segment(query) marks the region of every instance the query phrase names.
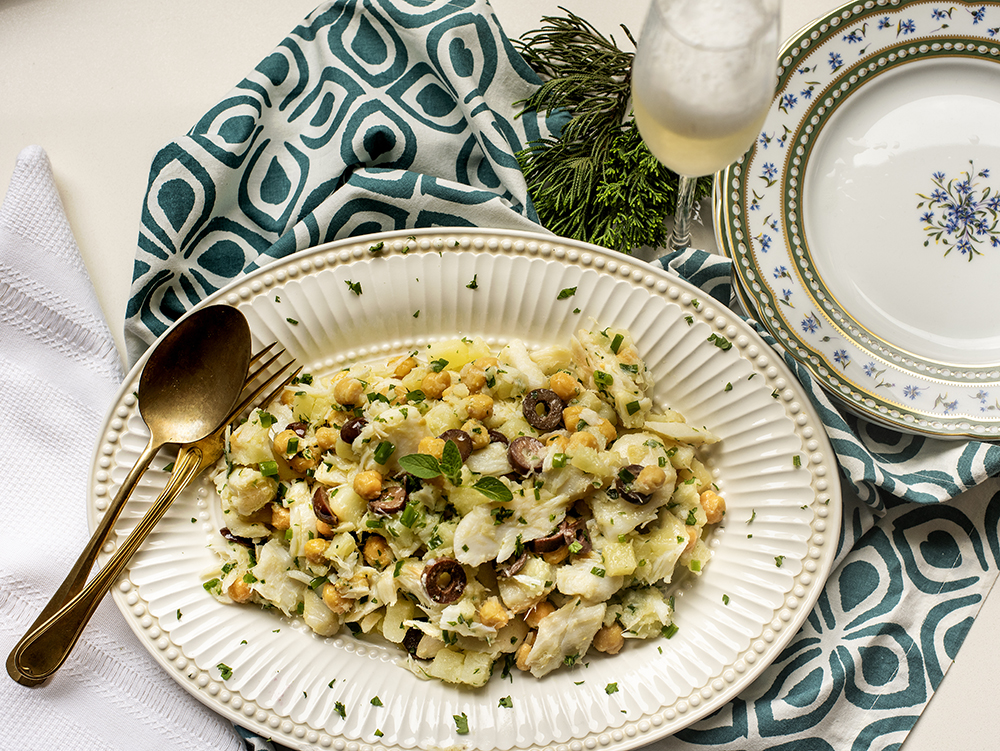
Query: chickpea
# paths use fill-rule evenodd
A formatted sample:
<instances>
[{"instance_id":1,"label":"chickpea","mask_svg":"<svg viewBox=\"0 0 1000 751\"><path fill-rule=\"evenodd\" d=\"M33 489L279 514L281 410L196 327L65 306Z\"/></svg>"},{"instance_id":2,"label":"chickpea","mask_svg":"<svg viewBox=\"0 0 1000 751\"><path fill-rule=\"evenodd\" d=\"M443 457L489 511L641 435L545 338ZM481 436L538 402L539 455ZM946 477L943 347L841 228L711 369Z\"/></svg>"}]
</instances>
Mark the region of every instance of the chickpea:
<instances>
[{"instance_id":1,"label":"chickpea","mask_svg":"<svg viewBox=\"0 0 1000 751\"><path fill-rule=\"evenodd\" d=\"M317 445L321 452L333 450L336 446L339 435L339 431L331 427L324 426L317 429L316 434Z\"/></svg>"},{"instance_id":2,"label":"chickpea","mask_svg":"<svg viewBox=\"0 0 1000 751\"><path fill-rule=\"evenodd\" d=\"M478 420L470 419L463 424L461 429L471 437L473 449L475 450L483 448L489 444L491 440L486 427Z\"/></svg>"},{"instance_id":3,"label":"chickpea","mask_svg":"<svg viewBox=\"0 0 1000 751\"><path fill-rule=\"evenodd\" d=\"M446 387L442 393L442 398L455 397L459 399L467 399L470 395L470 390L465 384L458 382L456 384Z\"/></svg>"},{"instance_id":4,"label":"chickpea","mask_svg":"<svg viewBox=\"0 0 1000 751\"><path fill-rule=\"evenodd\" d=\"M666 475L663 469L654 465L648 465L643 467L638 476L632 485L633 491L642 495L649 495L664 486L666 478Z\"/></svg>"},{"instance_id":5,"label":"chickpea","mask_svg":"<svg viewBox=\"0 0 1000 751\"><path fill-rule=\"evenodd\" d=\"M304 546L304 555L311 563L322 563L326 561L326 552L329 546L329 541L319 538L314 538L306 542Z\"/></svg>"},{"instance_id":6,"label":"chickpea","mask_svg":"<svg viewBox=\"0 0 1000 751\"><path fill-rule=\"evenodd\" d=\"M686 528L686 533L688 537L688 541L684 549L683 553L687 553L692 551L699 538L699 532L694 526L690 526Z\"/></svg>"},{"instance_id":7,"label":"chickpea","mask_svg":"<svg viewBox=\"0 0 1000 751\"><path fill-rule=\"evenodd\" d=\"M378 535L370 535L366 540L363 551L364 558L369 565L382 570L394 560L393 554L386 540Z\"/></svg>"},{"instance_id":8,"label":"chickpea","mask_svg":"<svg viewBox=\"0 0 1000 751\"><path fill-rule=\"evenodd\" d=\"M486 600L479 609L479 620L485 626L499 629L507 625L510 620L510 616L500 602L498 598L494 596Z\"/></svg>"},{"instance_id":9,"label":"chickpea","mask_svg":"<svg viewBox=\"0 0 1000 751\"><path fill-rule=\"evenodd\" d=\"M407 356L396 361L393 371L393 376L398 379L401 379L408 375L417 364L417 360L412 357Z\"/></svg>"},{"instance_id":10,"label":"chickpea","mask_svg":"<svg viewBox=\"0 0 1000 751\"><path fill-rule=\"evenodd\" d=\"M715 524L721 521L726 512L726 504L724 499L713 490L706 490L700 494L699 501L705 511L708 524Z\"/></svg>"},{"instance_id":11,"label":"chickpea","mask_svg":"<svg viewBox=\"0 0 1000 751\"><path fill-rule=\"evenodd\" d=\"M567 430L572 433L575 432L580 421L583 408L581 405L572 405L564 409L562 414L564 424Z\"/></svg>"},{"instance_id":12,"label":"chickpea","mask_svg":"<svg viewBox=\"0 0 1000 751\"><path fill-rule=\"evenodd\" d=\"M360 496L366 500L374 500L381 494L382 488L382 475L376 470L367 470L357 474L353 481L353 490Z\"/></svg>"},{"instance_id":13,"label":"chickpea","mask_svg":"<svg viewBox=\"0 0 1000 751\"><path fill-rule=\"evenodd\" d=\"M548 616L555 612L555 608L553 604L547 600L543 600L528 611L524 617L525 621L530 628L537 629L541 621Z\"/></svg>"},{"instance_id":14,"label":"chickpea","mask_svg":"<svg viewBox=\"0 0 1000 751\"><path fill-rule=\"evenodd\" d=\"M292 470L298 473L303 474L319 465L319 458L316 452L310 449L306 449L303 453L295 455L287 461Z\"/></svg>"},{"instance_id":15,"label":"chickpea","mask_svg":"<svg viewBox=\"0 0 1000 751\"><path fill-rule=\"evenodd\" d=\"M482 421L489 417L492 414L494 402L493 398L488 395L482 394L473 394L468 399L466 403L466 412L470 418Z\"/></svg>"},{"instance_id":16,"label":"chickpea","mask_svg":"<svg viewBox=\"0 0 1000 751\"><path fill-rule=\"evenodd\" d=\"M352 600L343 596L341 592L332 584L329 582L323 585L322 594L322 598L324 602L331 611L338 614L345 614L352 608Z\"/></svg>"},{"instance_id":17,"label":"chickpea","mask_svg":"<svg viewBox=\"0 0 1000 751\"><path fill-rule=\"evenodd\" d=\"M620 625L614 623L609 626L603 626L598 630L593 639L592 646L599 651L609 654L616 654L621 650L624 645L624 641L623 631Z\"/></svg>"},{"instance_id":18,"label":"chickpea","mask_svg":"<svg viewBox=\"0 0 1000 751\"><path fill-rule=\"evenodd\" d=\"M532 648L535 638L536 632L530 632L518 649L516 653L516 664L517 668L523 671L528 671L529 667L527 661L528 656Z\"/></svg>"},{"instance_id":19,"label":"chickpea","mask_svg":"<svg viewBox=\"0 0 1000 751\"><path fill-rule=\"evenodd\" d=\"M360 380L351 377L339 379L334 387L333 394L335 401L339 404L345 406L357 406L361 404L364 392L364 387Z\"/></svg>"},{"instance_id":20,"label":"chickpea","mask_svg":"<svg viewBox=\"0 0 1000 751\"><path fill-rule=\"evenodd\" d=\"M551 376L549 381L550 389L558 395L564 402L568 402L578 395L579 389L577 381L570 375L563 371L559 371Z\"/></svg>"},{"instance_id":21,"label":"chickpea","mask_svg":"<svg viewBox=\"0 0 1000 751\"><path fill-rule=\"evenodd\" d=\"M289 443L294 439L293 445L296 449L290 453L294 454L298 449L297 445L300 439L298 435L292 430L286 429L279 432L275 437L272 444L273 451L277 455L285 457L289 456Z\"/></svg>"},{"instance_id":22,"label":"chickpea","mask_svg":"<svg viewBox=\"0 0 1000 751\"><path fill-rule=\"evenodd\" d=\"M323 538L330 538L334 533L334 528L327 523L321 520L317 520L316 523L317 534Z\"/></svg>"},{"instance_id":23,"label":"chickpea","mask_svg":"<svg viewBox=\"0 0 1000 751\"><path fill-rule=\"evenodd\" d=\"M285 388L282 392L280 396L280 403L286 406L290 406L293 402L295 397L295 391L289 388Z\"/></svg>"},{"instance_id":24,"label":"chickpea","mask_svg":"<svg viewBox=\"0 0 1000 751\"><path fill-rule=\"evenodd\" d=\"M425 437L420 440L418 447L418 453L434 456L436 459L441 460L443 455L443 451L446 441L439 438Z\"/></svg>"},{"instance_id":25,"label":"chickpea","mask_svg":"<svg viewBox=\"0 0 1000 751\"><path fill-rule=\"evenodd\" d=\"M555 446L558 452L566 452L569 442L566 436L559 433L553 433L544 439L545 444L548 446Z\"/></svg>"},{"instance_id":26,"label":"chickpea","mask_svg":"<svg viewBox=\"0 0 1000 751\"><path fill-rule=\"evenodd\" d=\"M462 370L462 373L460 378L462 383L469 389L470 393L475 393L481 390L486 384L486 378L485 371L473 363Z\"/></svg>"},{"instance_id":27,"label":"chickpea","mask_svg":"<svg viewBox=\"0 0 1000 751\"><path fill-rule=\"evenodd\" d=\"M603 434L606 440L606 445L617 439L617 430L608 419L602 419L600 423L595 427L599 432Z\"/></svg>"},{"instance_id":28,"label":"chickpea","mask_svg":"<svg viewBox=\"0 0 1000 751\"><path fill-rule=\"evenodd\" d=\"M430 372L425 375L421 382L421 390L428 399L440 399L444 392L451 384L451 377L449 372L443 370L439 372Z\"/></svg>"},{"instance_id":29,"label":"chickpea","mask_svg":"<svg viewBox=\"0 0 1000 751\"><path fill-rule=\"evenodd\" d=\"M228 586L227 593L234 602L242 603L246 602L252 597L252 587L241 578L237 578Z\"/></svg>"},{"instance_id":30,"label":"chickpea","mask_svg":"<svg viewBox=\"0 0 1000 751\"><path fill-rule=\"evenodd\" d=\"M276 503L271 505L271 526L276 530L287 530L290 526L290 510Z\"/></svg>"},{"instance_id":31,"label":"chickpea","mask_svg":"<svg viewBox=\"0 0 1000 751\"><path fill-rule=\"evenodd\" d=\"M484 371L490 367L496 367L498 364L498 358L491 356L485 356L476 359L473 364Z\"/></svg>"},{"instance_id":32,"label":"chickpea","mask_svg":"<svg viewBox=\"0 0 1000 751\"><path fill-rule=\"evenodd\" d=\"M581 431L572 434L567 445L570 452L576 449L585 448L599 449L599 444L596 438L592 433Z\"/></svg>"}]
</instances>

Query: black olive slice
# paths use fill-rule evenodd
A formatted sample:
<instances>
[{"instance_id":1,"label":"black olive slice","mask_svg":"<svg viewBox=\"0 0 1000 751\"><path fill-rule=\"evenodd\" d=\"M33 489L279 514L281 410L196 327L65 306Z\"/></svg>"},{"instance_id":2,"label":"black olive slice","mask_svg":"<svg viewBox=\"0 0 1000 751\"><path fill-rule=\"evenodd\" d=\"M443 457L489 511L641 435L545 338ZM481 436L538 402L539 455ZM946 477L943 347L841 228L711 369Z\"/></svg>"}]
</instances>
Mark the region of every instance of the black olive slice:
<instances>
[{"instance_id":1,"label":"black olive slice","mask_svg":"<svg viewBox=\"0 0 1000 751\"><path fill-rule=\"evenodd\" d=\"M546 453L546 447L539 439L529 436L519 436L509 443L507 454L508 460L513 468L520 474L528 474L541 469Z\"/></svg>"},{"instance_id":2,"label":"black olive slice","mask_svg":"<svg viewBox=\"0 0 1000 751\"><path fill-rule=\"evenodd\" d=\"M449 604L458 600L464 591L467 579L464 569L455 559L442 558L431 562L426 566L422 574L422 582L430 598L440 604Z\"/></svg>"},{"instance_id":3,"label":"black olive slice","mask_svg":"<svg viewBox=\"0 0 1000 751\"><path fill-rule=\"evenodd\" d=\"M402 485L389 485L383 489L378 498L368 502L369 509L374 513L384 516L394 514L402 510L406 505L408 498L408 494L406 488Z\"/></svg>"},{"instance_id":4,"label":"black olive slice","mask_svg":"<svg viewBox=\"0 0 1000 751\"><path fill-rule=\"evenodd\" d=\"M630 503L637 505L644 505L650 500L650 495L640 493L633 489L633 484L643 469L641 465L635 464L631 464L619 470L615 485L620 497Z\"/></svg>"},{"instance_id":5,"label":"black olive slice","mask_svg":"<svg viewBox=\"0 0 1000 751\"><path fill-rule=\"evenodd\" d=\"M367 424L367 420L363 417L356 417L347 422L341 429L340 434L341 439L347 443L352 443L360 434L362 430Z\"/></svg>"},{"instance_id":6,"label":"black olive slice","mask_svg":"<svg viewBox=\"0 0 1000 751\"><path fill-rule=\"evenodd\" d=\"M564 526L562 524L555 532L545 537L537 538L530 543L532 550L536 553L540 554L553 552L566 545L568 541L565 532Z\"/></svg>"},{"instance_id":7,"label":"black olive slice","mask_svg":"<svg viewBox=\"0 0 1000 751\"><path fill-rule=\"evenodd\" d=\"M571 550L574 554L583 556L588 554L592 549L592 544L586 529L585 523L581 520L570 522L564 519L563 523L565 539L572 546L575 542L581 546L579 550Z\"/></svg>"},{"instance_id":8,"label":"black olive slice","mask_svg":"<svg viewBox=\"0 0 1000 751\"><path fill-rule=\"evenodd\" d=\"M463 462L467 460L473 449L472 438L467 432L459 429L451 429L440 434L439 438L445 441L451 440L456 444Z\"/></svg>"},{"instance_id":9,"label":"black olive slice","mask_svg":"<svg viewBox=\"0 0 1000 751\"><path fill-rule=\"evenodd\" d=\"M416 657L416 652L420 642L423 638L424 632L415 627L411 627L406 632L403 639L402 645L409 654Z\"/></svg>"},{"instance_id":10,"label":"black olive slice","mask_svg":"<svg viewBox=\"0 0 1000 751\"><path fill-rule=\"evenodd\" d=\"M220 534L227 540L251 549L255 548L255 544L252 539L238 536L232 533L227 527L220 528Z\"/></svg>"},{"instance_id":11,"label":"black olive slice","mask_svg":"<svg viewBox=\"0 0 1000 751\"><path fill-rule=\"evenodd\" d=\"M521 555L512 555L502 562L497 562L494 566L496 573L502 576L509 577L515 575L523 568L527 561L527 551L522 551Z\"/></svg>"},{"instance_id":12,"label":"black olive slice","mask_svg":"<svg viewBox=\"0 0 1000 751\"><path fill-rule=\"evenodd\" d=\"M509 446L510 440L502 433L494 429L488 429L488 435L491 443L497 442L502 444L505 446Z\"/></svg>"},{"instance_id":13,"label":"black olive slice","mask_svg":"<svg viewBox=\"0 0 1000 751\"><path fill-rule=\"evenodd\" d=\"M562 412L565 406L561 398L554 392L548 389L534 389L525 396L522 405L522 411L525 418L531 426L542 432L554 430L562 424Z\"/></svg>"},{"instance_id":14,"label":"black olive slice","mask_svg":"<svg viewBox=\"0 0 1000 751\"><path fill-rule=\"evenodd\" d=\"M312 499L314 514L318 520L322 521L332 527L339 526L339 518L330 510L327 490L323 486L318 486L315 491Z\"/></svg>"},{"instance_id":15,"label":"black olive slice","mask_svg":"<svg viewBox=\"0 0 1000 751\"><path fill-rule=\"evenodd\" d=\"M293 422L295 423L288 424L285 429L293 431L296 435L300 437L305 437L308 427L307 423L303 422Z\"/></svg>"}]
</instances>

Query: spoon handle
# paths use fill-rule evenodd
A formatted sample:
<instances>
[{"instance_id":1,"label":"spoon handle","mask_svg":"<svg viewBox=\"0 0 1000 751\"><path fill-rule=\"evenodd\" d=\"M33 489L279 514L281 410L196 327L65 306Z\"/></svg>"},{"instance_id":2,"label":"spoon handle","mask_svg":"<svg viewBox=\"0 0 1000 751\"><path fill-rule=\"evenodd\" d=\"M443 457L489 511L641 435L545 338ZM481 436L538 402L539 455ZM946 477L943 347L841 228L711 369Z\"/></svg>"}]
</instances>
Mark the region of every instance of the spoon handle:
<instances>
[{"instance_id":1,"label":"spoon handle","mask_svg":"<svg viewBox=\"0 0 1000 751\"><path fill-rule=\"evenodd\" d=\"M16 667L14 657L29 635L48 620L82 590L88 578L99 553L109 537L111 532L135 486L163 444L151 437L145 448L126 477L99 523L90 539L67 576L29 628L24 638L17 644L8 657L6 665L8 673L17 682L27 686L35 686L45 679L34 679L26 675Z\"/></svg>"},{"instance_id":2,"label":"spoon handle","mask_svg":"<svg viewBox=\"0 0 1000 751\"><path fill-rule=\"evenodd\" d=\"M20 675L31 681L42 682L56 672L66 659L105 594L177 496L207 465L201 446L193 445L181 449L169 481L146 513L108 561L87 585L51 617L28 633L11 654L12 666Z\"/></svg>"}]
</instances>

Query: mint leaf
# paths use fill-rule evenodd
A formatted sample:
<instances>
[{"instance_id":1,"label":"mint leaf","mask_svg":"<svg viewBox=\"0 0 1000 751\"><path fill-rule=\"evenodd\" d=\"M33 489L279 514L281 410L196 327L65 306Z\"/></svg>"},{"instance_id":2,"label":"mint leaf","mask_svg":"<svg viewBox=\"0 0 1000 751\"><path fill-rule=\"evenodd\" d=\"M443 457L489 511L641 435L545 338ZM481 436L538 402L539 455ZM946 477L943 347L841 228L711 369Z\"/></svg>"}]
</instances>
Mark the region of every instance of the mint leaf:
<instances>
[{"instance_id":1,"label":"mint leaf","mask_svg":"<svg viewBox=\"0 0 1000 751\"><path fill-rule=\"evenodd\" d=\"M430 455L424 454L411 454L400 457L398 461L401 467L404 471L421 479L432 479L442 474L441 466L436 458Z\"/></svg>"},{"instance_id":2,"label":"mint leaf","mask_svg":"<svg viewBox=\"0 0 1000 751\"><path fill-rule=\"evenodd\" d=\"M459 478L462 466L462 460L460 451L457 445L452 439L446 441L442 454L442 458L439 464L440 470L445 476L452 480L453 484L459 484L451 478Z\"/></svg>"},{"instance_id":3,"label":"mint leaf","mask_svg":"<svg viewBox=\"0 0 1000 751\"><path fill-rule=\"evenodd\" d=\"M472 487L494 502L508 502L512 500L513 496L511 490L498 478L490 476L479 478Z\"/></svg>"}]
</instances>

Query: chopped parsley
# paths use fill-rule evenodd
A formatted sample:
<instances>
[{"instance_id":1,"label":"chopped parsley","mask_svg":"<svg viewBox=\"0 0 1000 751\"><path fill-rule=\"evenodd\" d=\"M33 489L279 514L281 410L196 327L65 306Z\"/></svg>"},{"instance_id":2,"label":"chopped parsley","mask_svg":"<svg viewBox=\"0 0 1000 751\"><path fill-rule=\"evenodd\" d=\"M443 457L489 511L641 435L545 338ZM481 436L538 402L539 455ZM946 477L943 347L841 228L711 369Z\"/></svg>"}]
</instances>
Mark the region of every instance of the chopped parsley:
<instances>
[{"instance_id":1,"label":"chopped parsley","mask_svg":"<svg viewBox=\"0 0 1000 751\"><path fill-rule=\"evenodd\" d=\"M574 286L562 289L557 296L557 300L562 300L574 296L578 288Z\"/></svg>"},{"instance_id":2,"label":"chopped parsley","mask_svg":"<svg viewBox=\"0 0 1000 751\"><path fill-rule=\"evenodd\" d=\"M363 293L361 284L350 280L345 280L346 284L352 293L359 296Z\"/></svg>"},{"instance_id":3,"label":"chopped parsley","mask_svg":"<svg viewBox=\"0 0 1000 751\"><path fill-rule=\"evenodd\" d=\"M473 290L478 289L478 282L477 280L478 274L475 274L472 280L466 286L468 289Z\"/></svg>"},{"instance_id":4,"label":"chopped parsley","mask_svg":"<svg viewBox=\"0 0 1000 751\"><path fill-rule=\"evenodd\" d=\"M610 695L618 692L618 686L617 681L613 683L608 683L605 688L606 694Z\"/></svg>"},{"instance_id":5,"label":"chopped parsley","mask_svg":"<svg viewBox=\"0 0 1000 751\"><path fill-rule=\"evenodd\" d=\"M380 707L384 706L379 696L374 696L370 701L371 705L374 706Z\"/></svg>"},{"instance_id":6,"label":"chopped parsley","mask_svg":"<svg viewBox=\"0 0 1000 751\"><path fill-rule=\"evenodd\" d=\"M709 336L708 341L715 344L719 348L724 351L726 351L732 348L732 343L725 337L714 333Z\"/></svg>"},{"instance_id":7,"label":"chopped parsley","mask_svg":"<svg viewBox=\"0 0 1000 751\"><path fill-rule=\"evenodd\" d=\"M784 560L784 556L780 555L774 557L776 567L780 568L782 565Z\"/></svg>"},{"instance_id":8,"label":"chopped parsley","mask_svg":"<svg viewBox=\"0 0 1000 751\"><path fill-rule=\"evenodd\" d=\"M334 707L334 711L338 714L343 718L346 719L346 709L343 703L337 700Z\"/></svg>"},{"instance_id":9,"label":"chopped parsley","mask_svg":"<svg viewBox=\"0 0 1000 751\"><path fill-rule=\"evenodd\" d=\"M468 718L465 712L459 715L452 715L456 726L456 732L460 735L467 735L469 732Z\"/></svg>"},{"instance_id":10,"label":"chopped parsley","mask_svg":"<svg viewBox=\"0 0 1000 751\"><path fill-rule=\"evenodd\" d=\"M503 697L499 700L498 706L505 708L512 708L513 704L511 696L507 696Z\"/></svg>"},{"instance_id":11,"label":"chopped parsley","mask_svg":"<svg viewBox=\"0 0 1000 751\"><path fill-rule=\"evenodd\" d=\"M220 675L223 680L227 680L232 677L233 672L231 668L224 663L220 662L217 666L220 672Z\"/></svg>"}]
</instances>

